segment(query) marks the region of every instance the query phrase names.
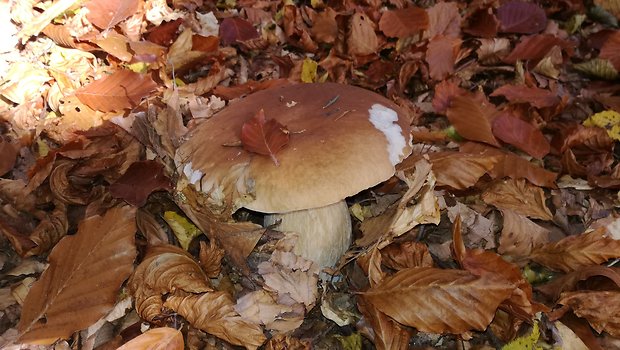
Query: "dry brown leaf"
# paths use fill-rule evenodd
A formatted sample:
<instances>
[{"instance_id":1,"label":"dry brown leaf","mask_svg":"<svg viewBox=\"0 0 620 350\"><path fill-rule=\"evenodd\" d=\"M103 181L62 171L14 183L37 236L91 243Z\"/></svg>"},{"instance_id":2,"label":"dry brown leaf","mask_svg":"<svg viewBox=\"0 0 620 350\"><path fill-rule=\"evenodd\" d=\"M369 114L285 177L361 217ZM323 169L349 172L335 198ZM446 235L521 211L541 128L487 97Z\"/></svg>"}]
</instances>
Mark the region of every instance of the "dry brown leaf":
<instances>
[{"instance_id":1,"label":"dry brown leaf","mask_svg":"<svg viewBox=\"0 0 620 350\"><path fill-rule=\"evenodd\" d=\"M51 249L67 234L68 228L67 208L63 203L56 202L54 210L45 217L37 226L28 238L36 245L22 254L23 257L38 255L47 252Z\"/></svg>"},{"instance_id":2,"label":"dry brown leaf","mask_svg":"<svg viewBox=\"0 0 620 350\"><path fill-rule=\"evenodd\" d=\"M35 36L39 34L53 19L61 15L77 2L79 0L59 0L46 9L43 13L39 14L35 19L29 22L24 25L18 34L24 44L31 36Z\"/></svg>"},{"instance_id":3,"label":"dry brown leaf","mask_svg":"<svg viewBox=\"0 0 620 350\"><path fill-rule=\"evenodd\" d=\"M338 35L338 25L336 19L337 13L331 7L327 7L325 10L317 14L311 29L312 36L317 42L324 43L334 43Z\"/></svg>"},{"instance_id":4,"label":"dry brown leaf","mask_svg":"<svg viewBox=\"0 0 620 350\"><path fill-rule=\"evenodd\" d=\"M374 331L374 337L373 342L377 350L404 350L409 349L409 341L412 335L412 330L401 325L376 308L373 304L365 302L363 298L359 298L359 306L361 311L370 323Z\"/></svg>"},{"instance_id":5,"label":"dry brown leaf","mask_svg":"<svg viewBox=\"0 0 620 350\"><path fill-rule=\"evenodd\" d=\"M492 170L501 159L500 156L483 153L470 153L450 151L444 152L429 153L429 158L433 168L433 172L436 174L438 186L449 186L458 190L463 190L473 186L484 175Z\"/></svg>"},{"instance_id":6,"label":"dry brown leaf","mask_svg":"<svg viewBox=\"0 0 620 350\"><path fill-rule=\"evenodd\" d=\"M19 145L15 142L11 141L7 138L0 136L0 154L2 154L2 157L0 157L0 176L4 175L13 169L16 161L19 149Z\"/></svg>"},{"instance_id":7,"label":"dry brown leaf","mask_svg":"<svg viewBox=\"0 0 620 350\"><path fill-rule=\"evenodd\" d=\"M498 253L520 257L524 257L530 254L533 249L548 242L549 231L530 220L526 217L508 209L504 209L502 212L504 220L501 234L499 241Z\"/></svg>"},{"instance_id":8,"label":"dry brown leaf","mask_svg":"<svg viewBox=\"0 0 620 350\"><path fill-rule=\"evenodd\" d=\"M460 38L456 38L439 35L433 38L428 45L425 59L429 66L429 73L431 78L435 80L440 81L444 79L448 76L454 73L454 68L457 56L461 46L462 41Z\"/></svg>"},{"instance_id":9,"label":"dry brown leaf","mask_svg":"<svg viewBox=\"0 0 620 350\"><path fill-rule=\"evenodd\" d=\"M379 22L379 28L386 36L390 37L403 38L411 36L427 28L429 23L428 15L424 9L415 6L411 6L403 9L388 10L383 13Z\"/></svg>"},{"instance_id":10,"label":"dry brown leaf","mask_svg":"<svg viewBox=\"0 0 620 350\"><path fill-rule=\"evenodd\" d=\"M575 290L579 282L594 277L604 277L608 279L619 287L620 287L620 272L610 267L598 265L594 265L577 269L566 274L555 278L552 281L541 286L537 286L536 290L548 296L552 300L557 300L563 292Z\"/></svg>"},{"instance_id":11,"label":"dry brown leaf","mask_svg":"<svg viewBox=\"0 0 620 350\"><path fill-rule=\"evenodd\" d=\"M245 295L238 300L235 309L242 317L246 321L256 324L260 324L264 325L266 329L277 332L288 333L293 331L299 328L303 322L306 314L304 305L299 304L287 305L280 303L275 299L278 297L262 289L260 289Z\"/></svg>"},{"instance_id":12,"label":"dry brown leaf","mask_svg":"<svg viewBox=\"0 0 620 350\"><path fill-rule=\"evenodd\" d=\"M114 31L111 31L104 34L101 34L96 38L91 41L97 45L106 52L116 57L125 62L128 62L132 60L133 56L129 49L129 41L127 37L118 33Z\"/></svg>"},{"instance_id":13,"label":"dry brown leaf","mask_svg":"<svg viewBox=\"0 0 620 350\"><path fill-rule=\"evenodd\" d=\"M541 130L529 123L519 118L512 115L512 113L502 113L494 119L492 126L494 135L503 142L510 144L536 158L541 159L549 153L551 148L549 142Z\"/></svg>"},{"instance_id":14,"label":"dry brown leaf","mask_svg":"<svg viewBox=\"0 0 620 350\"><path fill-rule=\"evenodd\" d=\"M142 209L138 209L136 216L136 222L138 230L145 237L147 241L150 246L169 243L168 235L164 229L162 224L159 223L155 216L144 209L140 208Z\"/></svg>"},{"instance_id":15,"label":"dry brown leaf","mask_svg":"<svg viewBox=\"0 0 620 350\"><path fill-rule=\"evenodd\" d=\"M558 303L564 305L564 307L554 312L552 319L556 319L570 308L575 315L586 319L591 326L600 334L604 331L615 337L620 337L620 292L616 291L579 291L577 292L571 292L563 293Z\"/></svg>"},{"instance_id":16,"label":"dry brown leaf","mask_svg":"<svg viewBox=\"0 0 620 350\"><path fill-rule=\"evenodd\" d=\"M397 271L408 268L415 267L430 267L434 266L432 257L426 244L420 242L406 241L408 242L393 243L381 250L382 259L382 263L386 266Z\"/></svg>"},{"instance_id":17,"label":"dry brown leaf","mask_svg":"<svg viewBox=\"0 0 620 350\"><path fill-rule=\"evenodd\" d=\"M545 203L545 195L542 189L533 185L522 179L518 180L508 179L496 183L485 191L482 195L482 199L487 203L495 206L500 209L505 209L512 210L516 213L524 215L528 217L546 220L551 220L553 216Z\"/></svg>"},{"instance_id":18,"label":"dry brown leaf","mask_svg":"<svg viewBox=\"0 0 620 350\"><path fill-rule=\"evenodd\" d=\"M65 238L57 244L49 257L50 265L33 286L25 300L18 328L21 334L20 341L28 343L35 342L49 344L60 338L67 338L74 332L85 328L107 314L113 307L122 282L128 277L133 268L133 261L137 253L134 242L135 230L135 209L128 207L117 207L107 211L105 215L89 217L80 223L76 235ZM74 313L79 309L79 317Z\"/></svg>"},{"instance_id":19,"label":"dry brown leaf","mask_svg":"<svg viewBox=\"0 0 620 350\"><path fill-rule=\"evenodd\" d=\"M347 41L348 51L349 55L356 56L363 56L376 53L379 44L372 20L364 14L359 12L357 12L352 15L350 20L348 37Z\"/></svg>"},{"instance_id":20,"label":"dry brown leaf","mask_svg":"<svg viewBox=\"0 0 620 350\"><path fill-rule=\"evenodd\" d=\"M312 350L312 344L310 340L306 339L299 339L295 337L288 335L278 334L269 339L269 340L265 345L265 350Z\"/></svg>"},{"instance_id":21,"label":"dry brown leaf","mask_svg":"<svg viewBox=\"0 0 620 350\"><path fill-rule=\"evenodd\" d=\"M156 89L157 85L148 75L139 74L129 70L119 70L110 75L95 81L84 87L77 90L75 94L81 102L94 110L106 112L121 111L125 109L135 107L139 104L141 99Z\"/></svg>"},{"instance_id":22,"label":"dry brown leaf","mask_svg":"<svg viewBox=\"0 0 620 350\"><path fill-rule=\"evenodd\" d=\"M247 349L257 349L266 339L259 325L245 321L235 310L232 298L226 292L209 292L204 294L184 296L175 295L169 296L164 304L165 307L172 309L182 316L195 327L214 335L234 345L244 346Z\"/></svg>"},{"instance_id":23,"label":"dry brown leaf","mask_svg":"<svg viewBox=\"0 0 620 350\"><path fill-rule=\"evenodd\" d=\"M438 2L434 5L426 10L429 20L427 35L431 39L438 35L455 38L460 36L461 29L461 18L457 2Z\"/></svg>"},{"instance_id":24,"label":"dry brown leaf","mask_svg":"<svg viewBox=\"0 0 620 350\"><path fill-rule=\"evenodd\" d=\"M620 258L620 241L605 236L605 229L601 228L594 231L577 235L569 236L559 241L546 244L536 249L530 254L529 258L536 262L552 269L566 272L573 271L586 266L598 265L610 259L616 258Z\"/></svg>"},{"instance_id":25,"label":"dry brown leaf","mask_svg":"<svg viewBox=\"0 0 620 350\"><path fill-rule=\"evenodd\" d=\"M165 327L161 327L149 330L121 346L116 350L184 350L184 345L183 336L181 332L173 328Z\"/></svg>"},{"instance_id":26,"label":"dry brown leaf","mask_svg":"<svg viewBox=\"0 0 620 350\"><path fill-rule=\"evenodd\" d=\"M136 12L140 4L140 0L107 0L105 1L91 0L84 6L89 10L87 17L89 21L102 30L106 30L111 28Z\"/></svg>"},{"instance_id":27,"label":"dry brown leaf","mask_svg":"<svg viewBox=\"0 0 620 350\"><path fill-rule=\"evenodd\" d=\"M200 265L203 269L209 278L216 278L220 274L221 268L222 259L224 258L225 252L224 250L216 245L214 241L210 241L208 247L206 242L200 240L200 246L199 257Z\"/></svg>"},{"instance_id":28,"label":"dry brown leaf","mask_svg":"<svg viewBox=\"0 0 620 350\"><path fill-rule=\"evenodd\" d=\"M459 134L463 137L469 140L483 142L498 147L501 146L494 136L492 130L492 121L497 112L494 106L489 101L477 101L472 95L464 96L458 95L452 97L450 105L446 112L447 117Z\"/></svg>"},{"instance_id":29,"label":"dry brown leaf","mask_svg":"<svg viewBox=\"0 0 620 350\"><path fill-rule=\"evenodd\" d=\"M487 275L478 277L466 271L422 267L402 270L387 278L381 283L361 295L365 301L375 306L379 311L383 312L401 324L410 326L424 332L461 334L473 329L484 330L492 320L499 305L512 294L515 286L507 281L491 277Z\"/></svg>"}]
</instances>

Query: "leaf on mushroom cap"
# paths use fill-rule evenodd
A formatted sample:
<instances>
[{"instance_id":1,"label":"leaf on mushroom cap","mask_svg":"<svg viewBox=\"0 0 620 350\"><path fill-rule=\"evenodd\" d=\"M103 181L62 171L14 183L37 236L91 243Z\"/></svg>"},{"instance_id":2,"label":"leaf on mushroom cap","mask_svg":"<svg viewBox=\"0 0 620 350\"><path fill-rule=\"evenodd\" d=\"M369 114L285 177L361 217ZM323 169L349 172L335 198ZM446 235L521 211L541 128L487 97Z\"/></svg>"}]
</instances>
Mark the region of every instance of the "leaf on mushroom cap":
<instances>
[{"instance_id":1,"label":"leaf on mushroom cap","mask_svg":"<svg viewBox=\"0 0 620 350\"><path fill-rule=\"evenodd\" d=\"M394 166L411 153L409 120L397 105L376 93L356 87L332 83L321 83L277 87L257 92L228 107L190 131L188 140L177 151L176 162L191 183L206 194L219 211L231 211L243 206L266 213L280 213L329 205L386 180L394 174ZM242 125L260 109L271 118L288 128L290 139L287 146L278 152L279 167L269 157L256 157L240 147L229 146L239 140Z\"/></svg>"},{"instance_id":2,"label":"leaf on mushroom cap","mask_svg":"<svg viewBox=\"0 0 620 350\"><path fill-rule=\"evenodd\" d=\"M264 110L260 109L253 117L242 125L241 134L241 141L244 149L249 152L270 156L277 167L279 163L275 155L279 151L286 146L289 140L289 133L285 126L273 119L266 120Z\"/></svg>"}]
</instances>

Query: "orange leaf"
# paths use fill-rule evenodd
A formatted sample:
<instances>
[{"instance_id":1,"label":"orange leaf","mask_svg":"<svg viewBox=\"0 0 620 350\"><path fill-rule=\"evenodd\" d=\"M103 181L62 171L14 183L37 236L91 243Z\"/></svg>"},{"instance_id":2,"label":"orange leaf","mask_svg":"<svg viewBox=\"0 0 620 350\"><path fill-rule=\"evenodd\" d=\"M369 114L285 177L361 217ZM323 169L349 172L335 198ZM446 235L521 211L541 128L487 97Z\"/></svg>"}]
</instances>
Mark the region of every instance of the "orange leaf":
<instances>
[{"instance_id":1,"label":"orange leaf","mask_svg":"<svg viewBox=\"0 0 620 350\"><path fill-rule=\"evenodd\" d=\"M157 87L156 83L147 75L143 75L127 70L120 70L115 72L111 75L95 81L84 87L77 90L75 94L82 103L95 110L106 112L119 111L137 106L142 98L146 96Z\"/></svg>"},{"instance_id":2,"label":"orange leaf","mask_svg":"<svg viewBox=\"0 0 620 350\"><path fill-rule=\"evenodd\" d=\"M533 65L541 59L555 46L559 46L570 53L572 53L572 49L569 43L550 34L538 34L534 35L523 37L513 50L504 60L506 63L513 64L518 60L528 60L533 61Z\"/></svg>"},{"instance_id":3,"label":"orange leaf","mask_svg":"<svg viewBox=\"0 0 620 350\"><path fill-rule=\"evenodd\" d=\"M449 37L459 37L461 30L461 17L459 11L459 5L455 2L437 2L435 5L427 9L427 12L429 20L427 35L430 39L437 35L441 35Z\"/></svg>"},{"instance_id":4,"label":"orange leaf","mask_svg":"<svg viewBox=\"0 0 620 350\"><path fill-rule=\"evenodd\" d=\"M430 77L435 80L441 80L454 72L454 66L456 58L462 42L462 40L458 38L447 37L442 35L438 35L433 38L428 45L427 53L425 59L429 66Z\"/></svg>"},{"instance_id":5,"label":"orange leaf","mask_svg":"<svg viewBox=\"0 0 620 350\"><path fill-rule=\"evenodd\" d=\"M279 163L276 157L276 153L286 146L289 140L289 133L285 126L284 126L274 119L266 120L264 110L261 109L256 115L243 124L241 132L241 141L245 150L249 152L270 156L277 167Z\"/></svg>"},{"instance_id":6,"label":"orange leaf","mask_svg":"<svg viewBox=\"0 0 620 350\"><path fill-rule=\"evenodd\" d=\"M466 95L467 93L464 89L460 88L456 82L449 80L442 80L436 85L432 102L432 106L437 113L445 114L448 108L450 107L452 100L455 96Z\"/></svg>"},{"instance_id":7,"label":"orange leaf","mask_svg":"<svg viewBox=\"0 0 620 350\"><path fill-rule=\"evenodd\" d=\"M89 11L86 16L89 21L102 30L110 29L123 20L137 12L140 1L138 0L108 0L104 1L94 0L90 0L85 6Z\"/></svg>"},{"instance_id":8,"label":"orange leaf","mask_svg":"<svg viewBox=\"0 0 620 350\"><path fill-rule=\"evenodd\" d=\"M67 338L74 332L85 328L97 321L112 309L122 283L132 272L136 252L134 237L136 231L135 220L135 209L126 206L109 209L104 216L92 216L79 223L77 235L67 236L56 245L49 257L50 265L33 286L24 301L21 318L18 327L23 342L36 342L42 344L50 344L59 338ZM77 318L76 310L80 310Z\"/></svg>"},{"instance_id":9,"label":"orange leaf","mask_svg":"<svg viewBox=\"0 0 620 350\"><path fill-rule=\"evenodd\" d=\"M369 303L365 302L363 298L360 298L358 304L360 310L370 323L375 334L374 343L377 350L404 350L409 349L409 343L412 333L411 329L403 326L398 323Z\"/></svg>"},{"instance_id":10,"label":"orange leaf","mask_svg":"<svg viewBox=\"0 0 620 350\"><path fill-rule=\"evenodd\" d=\"M499 242L498 253L503 254L521 257L529 255L533 249L540 246L548 241L549 231L535 223L526 217L516 213L511 210L506 209L502 210L503 218L503 226Z\"/></svg>"},{"instance_id":11,"label":"orange leaf","mask_svg":"<svg viewBox=\"0 0 620 350\"><path fill-rule=\"evenodd\" d=\"M503 113L494 119L492 124L493 134L499 139L520 149L536 158L541 159L550 152L551 147L548 141L539 129L524 121L507 113Z\"/></svg>"},{"instance_id":12,"label":"orange leaf","mask_svg":"<svg viewBox=\"0 0 620 350\"><path fill-rule=\"evenodd\" d=\"M466 189L474 185L484 175L492 170L501 159L501 156L486 154L476 154L460 152L453 152L448 151L444 152L437 152L428 154L432 165L433 171L436 176L438 186L449 186L455 189L461 190Z\"/></svg>"},{"instance_id":13,"label":"orange leaf","mask_svg":"<svg viewBox=\"0 0 620 350\"><path fill-rule=\"evenodd\" d=\"M349 27L349 34L347 42L349 54L355 56L359 55L360 56L368 55L376 53L379 44L377 36L375 32L374 25L371 19L363 13L356 12L351 17Z\"/></svg>"},{"instance_id":14,"label":"orange leaf","mask_svg":"<svg viewBox=\"0 0 620 350\"><path fill-rule=\"evenodd\" d=\"M620 292L616 291L580 291L574 292L564 293L558 303L567 306L561 309L565 312L568 308L572 309L574 314L587 320L590 325L599 333L606 332L615 337L620 337Z\"/></svg>"},{"instance_id":15,"label":"orange leaf","mask_svg":"<svg viewBox=\"0 0 620 350\"><path fill-rule=\"evenodd\" d=\"M530 87L523 85L504 85L494 91L490 96L503 96L512 103L527 103L537 108L553 107L561 101L557 95L550 91L536 87Z\"/></svg>"},{"instance_id":16,"label":"orange leaf","mask_svg":"<svg viewBox=\"0 0 620 350\"><path fill-rule=\"evenodd\" d=\"M143 350L147 349L158 350L184 350L184 344L182 332L173 328L165 327L151 329L128 342L116 350Z\"/></svg>"},{"instance_id":17,"label":"orange leaf","mask_svg":"<svg viewBox=\"0 0 620 350\"><path fill-rule=\"evenodd\" d=\"M578 235L569 236L557 242L549 243L534 250L529 258L536 262L552 269L566 272L573 271L586 266L598 265L610 259L616 258L620 258L620 242L604 235L606 229L602 228L591 232Z\"/></svg>"},{"instance_id":18,"label":"orange leaf","mask_svg":"<svg viewBox=\"0 0 620 350\"><path fill-rule=\"evenodd\" d=\"M546 220L551 220L553 216L545 203L545 196L544 191L540 188L532 185L522 179L518 180L514 180L510 179L497 182L482 194L482 198L486 203L494 205L500 209L510 209L517 213L531 217Z\"/></svg>"},{"instance_id":19,"label":"orange leaf","mask_svg":"<svg viewBox=\"0 0 620 350\"><path fill-rule=\"evenodd\" d=\"M379 28L386 36L390 37L403 38L411 36L428 27L429 19L425 10L418 7L413 6L402 9L384 11L379 22Z\"/></svg>"},{"instance_id":20,"label":"orange leaf","mask_svg":"<svg viewBox=\"0 0 620 350\"><path fill-rule=\"evenodd\" d=\"M481 102L475 100L473 96L462 96L458 95L452 97L450 106L447 110L446 114L449 120L460 135L465 138L470 140L483 142L495 146L500 146L492 131L491 123L494 116L497 112L494 105L487 101Z\"/></svg>"},{"instance_id":21,"label":"orange leaf","mask_svg":"<svg viewBox=\"0 0 620 350\"><path fill-rule=\"evenodd\" d=\"M401 270L367 291L361 295L366 301L401 324L414 327L423 332L460 334L473 329L484 330L492 320L499 304L511 295L515 287L512 283L489 276L478 277L466 271L421 267Z\"/></svg>"}]
</instances>

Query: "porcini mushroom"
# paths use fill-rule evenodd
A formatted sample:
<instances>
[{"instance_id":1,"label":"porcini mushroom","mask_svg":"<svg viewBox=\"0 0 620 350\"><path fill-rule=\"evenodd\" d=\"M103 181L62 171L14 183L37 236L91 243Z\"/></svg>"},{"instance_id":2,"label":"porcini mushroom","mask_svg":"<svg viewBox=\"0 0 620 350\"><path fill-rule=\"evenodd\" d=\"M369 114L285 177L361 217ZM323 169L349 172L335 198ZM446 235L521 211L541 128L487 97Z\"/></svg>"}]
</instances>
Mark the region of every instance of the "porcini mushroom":
<instances>
[{"instance_id":1,"label":"porcini mushroom","mask_svg":"<svg viewBox=\"0 0 620 350\"><path fill-rule=\"evenodd\" d=\"M317 83L282 86L257 92L233 103L191 131L186 142L178 149L175 161L188 181L205 194L214 211L232 212L242 207L266 214L266 224L279 222L278 230L296 232L300 236L295 252L318 263L321 268L333 266L351 244L351 223L345 198L385 181L395 173L395 165L411 153L410 121L397 105L376 93L358 87L333 83ZM287 128L290 138L287 145L276 154L278 165L270 157L251 153L240 147L241 126L262 109L267 119L274 119Z\"/></svg>"}]
</instances>

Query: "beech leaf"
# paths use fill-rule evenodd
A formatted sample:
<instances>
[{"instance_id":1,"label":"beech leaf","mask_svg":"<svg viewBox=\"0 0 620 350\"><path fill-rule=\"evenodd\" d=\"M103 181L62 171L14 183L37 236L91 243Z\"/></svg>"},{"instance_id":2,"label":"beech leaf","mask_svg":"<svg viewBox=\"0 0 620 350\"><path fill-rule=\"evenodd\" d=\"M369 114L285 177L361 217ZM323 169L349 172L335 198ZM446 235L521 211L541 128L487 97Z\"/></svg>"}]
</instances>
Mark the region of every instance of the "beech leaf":
<instances>
[{"instance_id":1,"label":"beech leaf","mask_svg":"<svg viewBox=\"0 0 620 350\"><path fill-rule=\"evenodd\" d=\"M85 6L89 11L86 16L90 22L102 30L106 30L111 28L133 14L135 14L138 9L140 2L139 0L108 0L104 1L96 0L90 0Z\"/></svg>"},{"instance_id":2,"label":"beech leaf","mask_svg":"<svg viewBox=\"0 0 620 350\"><path fill-rule=\"evenodd\" d=\"M433 171L436 176L438 186L449 186L455 189L463 190L473 186L484 175L492 170L501 159L500 155L480 154L446 151L442 152L429 153L429 158L432 165Z\"/></svg>"},{"instance_id":3,"label":"beech leaf","mask_svg":"<svg viewBox=\"0 0 620 350\"><path fill-rule=\"evenodd\" d=\"M169 327L162 327L151 329L121 346L116 350L141 350L145 349L160 350L184 350L184 345L183 336L180 331Z\"/></svg>"},{"instance_id":4,"label":"beech leaf","mask_svg":"<svg viewBox=\"0 0 620 350\"><path fill-rule=\"evenodd\" d=\"M134 241L135 229L135 209L127 206L113 208L107 211L104 216L92 216L79 223L77 235L67 236L56 245L49 257L50 265L33 286L25 299L18 328L21 334L20 341L31 343L50 344L60 338L68 338L73 332L86 328L108 313L113 308L121 285L133 269L133 262L137 253ZM79 317L75 316L79 309Z\"/></svg>"},{"instance_id":5,"label":"beech leaf","mask_svg":"<svg viewBox=\"0 0 620 350\"><path fill-rule=\"evenodd\" d=\"M503 96L512 103L527 103L537 108L553 107L559 103L560 101L559 97L551 91L535 87L530 87L523 85L504 85L494 91L490 96Z\"/></svg>"},{"instance_id":6,"label":"beech leaf","mask_svg":"<svg viewBox=\"0 0 620 350\"><path fill-rule=\"evenodd\" d=\"M147 160L132 163L127 170L117 181L110 185L109 190L113 197L120 198L135 206L140 207L145 204L149 195L155 191L166 190L171 191L173 187L169 178L164 173L164 166L160 162Z\"/></svg>"},{"instance_id":7,"label":"beech leaf","mask_svg":"<svg viewBox=\"0 0 620 350\"><path fill-rule=\"evenodd\" d=\"M260 37L255 27L250 22L238 17L228 17L223 20L219 27L219 36L223 45L229 45L238 42L254 39Z\"/></svg>"},{"instance_id":8,"label":"beech leaf","mask_svg":"<svg viewBox=\"0 0 620 350\"><path fill-rule=\"evenodd\" d=\"M429 17L425 10L418 7L413 6L402 9L388 10L383 13L379 22L379 28L386 36L390 37L403 38L411 36L427 28L429 24Z\"/></svg>"},{"instance_id":9,"label":"beech leaf","mask_svg":"<svg viewBox=\"0 0 620 350\"><path fill-rule=\"evenodd\" d=\"M500 31L512 33L531 34L538 33L545 29L547 22L547 18L545 12L541 7L534 3L521 1L510 1L501 5L497 11L497 16L500 22Z\"/></svg>"},{"instance_id":10,"label":"beech leaf","mask_svg":"<svg viewBox=\"0 0 620 350\"><path fill-rule=\"evenodd\" d=\"M620 242L604 235L606 229L602 228L591 232L578 235L569 236L557 242L549 243L542 246L534 250L529 257L534 261L555 270L566 272L573 271L586 266L598 265L610 259L616 258L620 258Z\"/></svg>"},{"instance_id":11,"label":"beech leaf","mask_svg":"<svg viewBox=\"0 0 620 350\"><path fill-rule=\"evenodd\" d=\"M355 56L362 56L374 54L379 46L379 42L375 30L373 22L369 17L362 13L356 12L351 17L349 27L349 34L347 42L348 50L348 54Z\"/></svg>"},{"instance_id":12,"label":"beech leaf","mask_svg":"<svg viewBox=\"0 0 620 350\"><path fill-rule=\"evenodd\" d=\"M576 292L569 292L562 295L558 303L567 306L561 310L565 312L568 308L572 309L574 314L587 320L590 325L600 334L604 331L615 337L620 337L620 292L616 291L580 291Z\"/></svg>"},{"instance_id":13,"label":"beech leaf","mask_svg":"<svg viewBox=\"0 0 620 350\"><path fill-rule=\"evenodd\" d=\"M495 107L487 101L481 102L475 100L473 96L467 96L458 95L452 96L450 105L446 113L449 120L460 135L465 138L470 140L482 142L499 147L499 143L493 134L492 129L492 120L496 112Z\"/></svg>"},{"instance_id":14,"label":"beech leaf","mask_svg":"<svg viewBox=\"0 0 620 350\"><path fill-rule=\"evenodd\" d=\"M494 119L492 125L493 133L497 138L522 150L535 158L541 159L549 153L551 148L550 144L541 131L529 123L507 113L503 113Z\"/></svg>"},{"instance_id":15,"label":"beech leaf","mask_svg":"<svg viewBox=\"0 0 620 350\"><path fill-rule=\"evenodd\" d=\"M284 126L274 119L265 120L264 110L261 110L242 125L241 136L241 140L243 147L246 151L258 154L270 156L276 166L280 163L276 157L276 153L286 146L289 140L289 133L285 126Z\"/></svg>"},{"instance_id":16,"label":"beech leaf","mask_svg":"<svg viewBox=\"0 0 620 350\"><path fill-rule=\"evenodd\" d=\"M500 209L508 209L523 215L534 218L546 220L551 220L553 216L545 203L545 196L544 191L540 188L532 185L522 179L518 180L508 179L496 183L485 191L482 195L482 198L486 203L494 205Z\"/></svg>"},{"instance_id":17,"label":"beech leaf","mask_svg":"<svg viewBox=\"0 0 620 350\"><path fill-rule=\"evenodd\" d=\"M423 332L460 334L473 329L478 330L485 330L495 315L497 307L512 294L515 286L507 281L498 279L488 275L478 277L466 271L458 270L449 270L425 267L418 267L402 270L384 280L361 295L363 298L379 310L403 325L411 326Z\"/></svg>"},{"instance_id":18,"label":"beech leaf","mask_svg":"<svg viewBox=\"0 0 620 350\"><path fill-rule=\"evenodd\" d=\"M92 109L105 112L119 111L137 106L142 98L145 97L157 87L156 83L147 75L138 74L129 70L118 70L111 75L95 81L84 87L77 90L75 94L80 101Z\"/></svg>"}]
</instances>

